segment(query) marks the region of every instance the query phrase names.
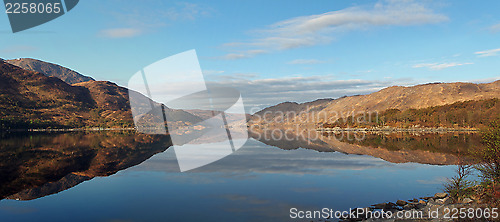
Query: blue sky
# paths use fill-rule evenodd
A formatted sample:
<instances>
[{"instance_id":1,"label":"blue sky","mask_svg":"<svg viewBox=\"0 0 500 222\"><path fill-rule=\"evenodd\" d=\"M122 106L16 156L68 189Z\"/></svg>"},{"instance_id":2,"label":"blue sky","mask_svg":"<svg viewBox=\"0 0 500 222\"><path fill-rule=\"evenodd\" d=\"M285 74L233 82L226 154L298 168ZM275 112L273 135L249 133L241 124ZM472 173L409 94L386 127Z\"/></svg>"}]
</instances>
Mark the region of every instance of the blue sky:
<instances>
[{"instance_id":1,"label":"blue sky","mask_svg":"<svg viewBox=\"0 0 500 222\"><path fill-rule=\"evenodd\" d=\"M500 22L500 1L397 1L393 0L371 1L228 1L165 1L157 0L135 1L113 0L82 0L72 11L57 19L29 30L12 34L6 14L0 19L0 57L6 59L22 57L31 57L63 65L100 80L109 80L125 86L130 77L143 67L163 58L191 49L196 49L202 69L208 80L240 88L246 103L255 106L266 106L287 100L302 102L322 98L334 98L345 95L364 94L392 85L410 85L432 82L452 82L459 81L486 82L500 79Z\"/></svg>"}]
</instances>

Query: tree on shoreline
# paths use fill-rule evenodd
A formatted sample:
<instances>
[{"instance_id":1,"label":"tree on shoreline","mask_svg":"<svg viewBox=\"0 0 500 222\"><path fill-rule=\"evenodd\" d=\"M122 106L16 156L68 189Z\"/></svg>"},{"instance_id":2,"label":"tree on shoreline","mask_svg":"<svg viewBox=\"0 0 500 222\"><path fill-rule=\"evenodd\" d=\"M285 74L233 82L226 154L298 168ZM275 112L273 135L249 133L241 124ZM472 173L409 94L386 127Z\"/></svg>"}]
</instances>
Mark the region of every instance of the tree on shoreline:
<instances>
[{"instance_id":1,"label":"tree on shoreline","mask_svg":"<svg viewBox=\"0 0 500 222\"><path fill-rule=\"evenodd\" d=\"M473 157L474 164L470 165L460 163L456 171L458 173L447 181L444 185L444 191L450 194L450 196L456 203L467 197L474 197L482 202L492 207L500 207L500 119L490 123L488 128L481 130L483 147L477 147L477 150L471 152L469 156ZM479 183L466 179L472 174L475 169L480 180Z\"/></svg>"},{"instance_id":2,"label":"tree on shoreline","mask_svg":"<svg viewBox=\"0 0 500 222\"><path fill-rule=\"evenodd\" d=\"M477 151L474 155L478 161L478 164L475 165L475 169L479 172L479 174L484 191L482 197L487 201L496 206L500 206L500 119L491 123L489 128L483 131L482 139L485 146L482 150Z\"/></svg>"},{"instance_id":3,"label":"tree on shoreline","mask_svg":"<svg viewBox=\"0 0 500 222\"><path fill-rule=\"evenodd\" d=\"M456 170L456 175L449 179L444 185L444 191L449 194L453 201L458 202L462 201L465 198L471 196L473 192L472 188L475 183L467 178L473 174L473 165L465 164L461 162Z\"/></svg>"}]
</instances>

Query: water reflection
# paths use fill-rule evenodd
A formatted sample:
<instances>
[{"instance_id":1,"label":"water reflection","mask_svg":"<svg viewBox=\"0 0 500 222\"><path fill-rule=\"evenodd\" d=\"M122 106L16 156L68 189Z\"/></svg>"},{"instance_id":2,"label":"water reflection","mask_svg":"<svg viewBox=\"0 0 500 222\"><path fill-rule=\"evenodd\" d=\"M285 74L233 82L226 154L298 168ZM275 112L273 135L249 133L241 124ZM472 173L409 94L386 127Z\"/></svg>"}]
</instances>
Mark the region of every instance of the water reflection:
<instances>
[{"instance_id":1,"label":"water reflection","mask_svg":"<svg viewBox=\"0 0 500 222\"><path fill-rule=\"evenodd\" d=\"M480 133L426 133L422 134L404 133L377 133L355 132L324 133L313 130L297 132L290 130L281 130L275 129L266 131L250 131L250 136L255 139L269 145L289 150L301 148L311 149L322 152L338 152L349 154L367 155L379 158L392 163L405 163L409 162L425 164L440 165L455 165L461 161L467 161L470 151L482 146Z\"/></svg>"},{"instance_id":2,"label":"water reflection","mask_svg":"<svg viewBox=\"0 0 500 222\"><path fill-rule=\"evenodd\" d=\"M80 133L50 134L13 134L3 135L0 144L0 171L2 176L0 180L0 199L29 200L60 192L96 177L108 176L127 168L138 165L134 170L158 171L176 173L180 171L174 149L166 149L171 146L169 136L139 134L131 132L111 132L89 133ZM479 136L472 134L431 134L421 135L399 134L364 134L364 140L349 140L347 136L341 137L335 134L311 133L305 135L297 134L279 138L261 133L250 132L250 136L265 144L280 148L271 150L268 146L255 146L258 148L240 150L212 164L192 170L188 173L219 173L225 177L251 177L255 174L329 175L336 170L363 170L387 167L392 163L414 162L427 164L446 165L458 163L458 155L476 146L481 145ZM213 145L221 142L221 137L213 136L213 141L204 141ZM199 178L186 178L190 180L202 180ZM328 156L323 152L332 152ZM311 152L306 150L316 150Z\"/></svg>"},{"instance_id":3,"label":"water reflection","mask_svg":"<svg viewBox=\"0 0 500 222\"><path fill-rule=\"evenodd\" d=\"M137 134L129 132L84 133L49 134L11 134L3 135L0 144L0 194L0 199L7 198L26 200L33 199L61 191L98 176L107 176L115 173L120 170L139 164L154 155L167 149L170 143L167 136Z\"/></svg>"},{"instance_id":4,"label":"water reflection","mask_svg":"<svg viewBox=\"0 0 500 222\"><path fill-rule=\"evenodd\" d=\"M310 143L306 141L263 141L280 147L270 146L252 139L231 155L209 165L186 172L180 173L174 149L168 149L169 138L129 133L70 133L72 134L20 135L6 137L0 141L3 161L0 170L8 172L1 182L2 198L23 199L37 199L30 201L18 201L6 199L0 201L0 220L23 221L42 218L46 220L99 221L123 220L128 221L156 221L160 220L179 221L289 221L289 208L317 210L326 207L342 211L351 207L366 206L374 203L428 195L438 191L443 178L453 174L454 167L425 165L412 163L397 164L367 155L349 155L343 152L348 148L336 147L336 142L323 138ZM336 140L349 148L354 145ZM366 150L371 148L356 145Z\"/></svg>"}]
</instances>

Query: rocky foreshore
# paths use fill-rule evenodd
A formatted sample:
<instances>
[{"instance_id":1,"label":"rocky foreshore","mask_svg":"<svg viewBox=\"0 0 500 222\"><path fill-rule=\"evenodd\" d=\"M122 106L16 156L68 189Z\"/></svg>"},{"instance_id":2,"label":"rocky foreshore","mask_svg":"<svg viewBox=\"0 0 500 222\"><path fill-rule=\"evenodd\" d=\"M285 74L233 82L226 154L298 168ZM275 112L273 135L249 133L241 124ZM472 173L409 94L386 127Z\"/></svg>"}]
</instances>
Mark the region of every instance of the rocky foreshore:
<instances>
[{"instance_id":1,"label":"rocky foreshore","mask_svg":"<svg viewBox=\"0 0 500 222\"><path fill-rule=\"evenodd\" d=\"M369 207L363 208L356 208L351 210L351 214L343 216L340 221L453 221L457 220L474 221L498 221L499 217L499 210L495 208L488 208L486 205L478 203L477 201L470 198L465 198L460 201L453 201L447 193L436 193L434 196L417 198L410 200L397 200L395 203L391 202L375 204Z\"/></svg>"}]
</instances>

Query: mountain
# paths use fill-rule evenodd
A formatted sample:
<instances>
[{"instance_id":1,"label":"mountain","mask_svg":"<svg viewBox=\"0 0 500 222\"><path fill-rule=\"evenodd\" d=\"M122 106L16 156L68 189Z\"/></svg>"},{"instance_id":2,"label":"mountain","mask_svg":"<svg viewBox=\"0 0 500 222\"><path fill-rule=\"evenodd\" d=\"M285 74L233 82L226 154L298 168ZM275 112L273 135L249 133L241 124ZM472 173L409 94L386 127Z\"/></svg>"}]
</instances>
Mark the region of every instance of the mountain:
<instances>
[{"instance_id":1,"label":"mountain","mask_svg":"<svg viewBox=\"0 0 500 222\"><path fill-rule=\"evenodd\" d=\"M94 79L90 77L82 75L77 72L59 65L34 59L28 58L18 58L20 59L7 60L7 62L14 65L24 69L41 73L47 76L57 77L58 78L69 84L71 84L83 82L94 81Z\"/></svg>"},{"instance_id":2,"label":"mountain","mask_svg":"<svg viewBox=\"0 0 500 222\"><path fill-rule=\"evenodd\" d=\"M132 111L130 105L128 89L107 81L92 81L82 82L71 85L55 77L47 76L38 72L23 69L4 61L0 61L0 128L15 128L19 129L34 128L71 128L94 127L133 127ZM167 115L173 116L179 120L179 124L183 124L202 121L199 117L183 111L164 108ZM136 93L137 97L149 104L156 103L141 94Z\"/></svg>"},{"instance_id":3,"label":"mountain","mask_svg":"<svg viewBox=\"0 0 500 222\"><path fill-rule=\"evenodd\" d=\"M419 109L434 106L438 106L472 100L476 100L496 98L500 98L500 80L491 83L479 84L458 82L456 83L435 83L419 85L409 87L397 86L389 87L368 95L351 97L347 97L337 100L331 102L324 111L345 111L349 110L370 111L383 111L389 109L398 109L403 111L409 109Z\"/></svg>"},{"instance_id":4,"label":"mountain","mask_svg":"<svg viewBox=\"0 0 500 222\"><path fill-rule=\"evenodd\" d=\"M95 107L95 103L89 93L88 89L82 87L72 86L55 77L49 77L37 72L25 70L0 60L0 127L17 126L21 127L29 124L39 126L46 126L51 125L55 127L63 126L67 120L80 117L82 113L87 112Z\"/></svg>"},{"instance_id":5,"label":"mountain","mask_svg":"<svg viewBox=\"0 0 500 222\"><path fill-rule=\"evenodd\" d=\"M74 84L73 87L81 87L87 89L90 96L95 104L95 108L90 113L90 117L91 125L96 126L110 126L109 123L115 123L119 126L124 127L132 127L133 125L132 115L128 99L128 89L119 86L114 83L106 81L91 81Z\"/></svg>"},{"instance_id":6,"label":"mountain","mask_svg":"<svg viewBox=\"0 0 500 222\"><path fill-rule=\"evenodd\" d=\"M267 114L272 114L282 112L286 115L287 115L287 111L289 113L295 113L297 114L303 112L312 111L316 110L317 111L324 109L329 102L333 101L333 99L320 99L310 102L303 103L289 102L284 102L264 109L254 114L254 116L258 116L263 117ZM310 108L315 107L312 109Z\"/></svg>"},{"instance_id":7,"label":"mountain","mask_svg":"<svg viewBox=\"0 0 500 222\"><path fill-rule=\"evenodd\" d=\"M33 59L16 59L6 61L0 59L0 128L77 127L133 127L132 112L130 105L128 89L107 81L97 81L64 67L57 65ZM304 127L313 127L355 114L359 112L380 112L390 109L396 109L400 111L438 106L473 100L485 100L495 98L500 98L500 81L484 84L464 83L437 83L418 85L409 87L395 86L386 88L372 94L356 96L344 97L337 99L321 99L305 103L284 102L257 112L250 118L250 125L262 125L282 127L286 125ZM173 117L179 120L172 123L181 126L187 126L211 117L214 113L201 110L195 110L187 111L170 109L162 105L166 116ZM146 104L157 103L138 93L141 102ZM147 112L143 119L148 121L154 119L148 118Z\"/></svg>"},{"instance_id":8,"label":"mountain","mask_svg":"<svg viewBox=\"0 0 500 222\"><path fill-rule=\"evenodd\" d=\"M73 86L88 88L91 98L95 101L97 109L95 110L98 114L94 119L100 119L101 122L94 122L94 125L102 125L102 121L114 123L118 123L118 126L127 127L133 127L132 112L129 99L129 89L117 85L117 84L107 81L91 81L73 84ZM171 109L163 105L164 114L172 120L174 119L183 122L181 123L172 123L170 124L184 125L184 123L195 123L200 122L203 120L197 116L182 110ZM147 103L157 103L139 93L134 92L137 96L142 97L141 101L147 101Z\"/></svg>"},{"instance_id":9,"label":"mountain","mask_svg":"<svg viewBox=\"0 0 500 222\"><path fill-rule=\"evenodd\" d=\"M366 95L344 97L333 100L323 100L307 103L300 104L294 103L284 103L269 107L254 114L251 119L251 123L256 125L267 124L275 125L298 124L314 126L321 123L325 123L360 112L381 112L390 109L396 109L403 111L410 109L418 109L435 106L440 106L464 101L500 98L500 80L491 83L479 84L458 82L456 83L435 83L412 86L408 87L398 86L388 87L377 92ZM289 109L296 112L292 114Z\"/></svg>"},{"instance_id":10,"label":"mountain","mask_svg":"<svg viewBox=\"0 0 500 222\"><path fill-rule=\"evenodd\" d=\"M332 122L324 123L322 128L333 128L337 127L342 128L378 128L382 127L399 128L412 128L417 127L422 128L432 128L439 127L460 129L458 128L471 128L478 129L488 127L489 124L500 118L500 98L482 100L472 100L439 106L435 106L418 109L408 109L403 111L396 109L390 109L373 114L367 118L362 114L357 114Z\"/></svg>"}]
</instances>

